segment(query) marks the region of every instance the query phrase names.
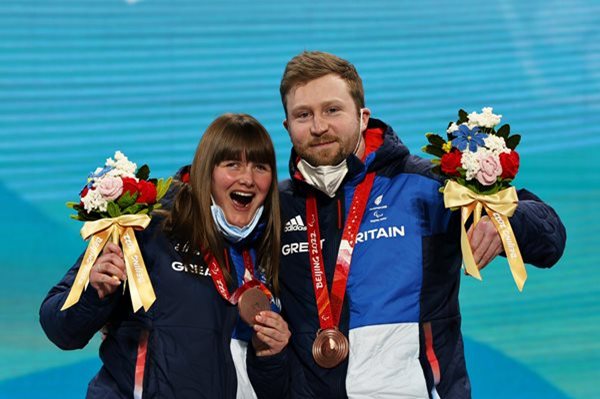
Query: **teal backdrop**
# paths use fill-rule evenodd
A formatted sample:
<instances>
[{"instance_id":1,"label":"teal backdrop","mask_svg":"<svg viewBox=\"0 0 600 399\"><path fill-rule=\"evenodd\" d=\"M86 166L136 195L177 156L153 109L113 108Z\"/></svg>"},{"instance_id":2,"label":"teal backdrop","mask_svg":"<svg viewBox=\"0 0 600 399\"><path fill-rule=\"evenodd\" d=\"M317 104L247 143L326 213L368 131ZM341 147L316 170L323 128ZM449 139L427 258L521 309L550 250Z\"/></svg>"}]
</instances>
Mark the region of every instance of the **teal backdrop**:
<instances>
[{"instance_id":1,"label":"teal backdrop","mask_svg":"<svg viewBox=\"0 0 600 399\"><path fill-rule=\"evenodd\" d=\"M475 398L554 398L587 399L597 397L600 377L600 254L600 176L597 165L600 140L600 3L595 0L411 1L342 1L65 0L1 0L0 5L0 202L2 209L0 236L2 283L0 298L0 398L82 398L89 380L99 367L97 336L81 351L62 352L48 341L38 323L38 307L51 286L57 282L86 246L79 235L80 223L69 219L65 202L75 200L88 174L118 149L140 164L150 163L153 176L168 176L190 161L201 134L210 121L223 112L247 112L257 117L269 129L277 148L279 177L285 177L290 144L281 122L284 116L277 89L286 61L306 48L334 52L354 63L363 77L367 103L374 116L390 123L413 152L420 153L426 131L442 132L460 107L473 112L490 105L523 138L519 148L523 164L514 185L528 188L556 208L568 229L566 254L552 270L528 268L529 278L522 293L517 292L504 259L496 261L484 270L482 282L464 277L461 291L467 361Z\"/></svg>"}]
</instances>

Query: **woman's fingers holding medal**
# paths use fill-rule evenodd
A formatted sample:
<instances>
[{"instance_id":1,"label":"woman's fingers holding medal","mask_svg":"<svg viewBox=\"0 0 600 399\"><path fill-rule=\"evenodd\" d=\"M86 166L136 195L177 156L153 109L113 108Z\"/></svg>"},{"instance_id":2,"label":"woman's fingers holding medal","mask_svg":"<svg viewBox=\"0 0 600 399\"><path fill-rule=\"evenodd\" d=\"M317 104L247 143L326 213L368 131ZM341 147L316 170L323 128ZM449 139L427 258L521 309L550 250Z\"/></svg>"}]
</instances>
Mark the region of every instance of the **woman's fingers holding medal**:
<instances>
[{"instance_id":1,"label":"woman's fingers holding medal","mask_svg":"<svg viewBox=\"0 0 600 399\"><path fill-rule=\"evenodd\" d=\"M253 327L255 331L252 341L257 356L267 356L274 355L282 351L288 343L291 336L287 322L278 313L271 311L261 311L255 318L256 322Z\"/></svg>"},{"instance_id":2,"label":"woman's fingers holding medal","mask_svg":"<svg viewBox=\"0 0 600 399\"><path fill-rule=\"evenodd\" d=\"M109 242L105 247L102 254L95 262L91 270L89 280L90 285L96 290L99 297L101 299L115 292L117 288L126 278L125 264L122 252L118 245Z\"/></svg>"}]
</instances>

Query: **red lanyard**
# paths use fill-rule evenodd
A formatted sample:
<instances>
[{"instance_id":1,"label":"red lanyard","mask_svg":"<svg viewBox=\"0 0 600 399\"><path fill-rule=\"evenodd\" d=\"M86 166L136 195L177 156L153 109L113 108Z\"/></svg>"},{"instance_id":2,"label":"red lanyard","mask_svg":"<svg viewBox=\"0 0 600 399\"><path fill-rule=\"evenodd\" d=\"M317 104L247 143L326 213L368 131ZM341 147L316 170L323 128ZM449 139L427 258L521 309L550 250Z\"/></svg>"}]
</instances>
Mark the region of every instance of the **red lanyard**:
<instances>
[{"instance_id":1,"label":"red lanyard","mask_svg":"<svg viewBox=\"0 0 600 399\"><path fill-rule=\"evenodd\" d=\"M258 279L254 278L252 257L247 249L242 252L245 268L244 279L243 277L244 283L230 295L223 273L216 259L213 255L206 251L204 258L209 267L210 275L217 290L223 298L234 305L236 305L242 294L249 289L255 287L259 287L267 296L271 301L272 295L268 289Z\"/></svg>"},{"instance_id":2,"label":"red lanyard","mask_svg":"<svg viewBox=\"0 0 600 399\"><path fill-rule=\"evenodd\" d=\"M375 172L370 172L356 188L344 228L342 238L338 252L330 297L328 290L322 252L316 199L313 192L306 199L306 209L307 229L309 253L312 276L321 329L333 328L338 326L345 294L352 254L356 238L374 180Z\"/></svg>"}]
</instances>

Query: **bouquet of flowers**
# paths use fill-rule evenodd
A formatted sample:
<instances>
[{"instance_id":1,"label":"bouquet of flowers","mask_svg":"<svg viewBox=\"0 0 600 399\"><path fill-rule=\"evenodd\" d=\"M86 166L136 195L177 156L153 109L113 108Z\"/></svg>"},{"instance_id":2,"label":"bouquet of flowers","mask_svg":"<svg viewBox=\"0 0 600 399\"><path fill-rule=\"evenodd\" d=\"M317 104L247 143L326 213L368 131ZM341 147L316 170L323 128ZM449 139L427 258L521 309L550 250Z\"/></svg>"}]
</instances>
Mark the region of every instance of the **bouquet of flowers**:
<instances>
[{"instance_id":1,"label":"bouquet of flowers","mask_svg":"<svg viewBox=\"0 0 600 399\"><path fill-rule=\"evenodd\" d=\"M436 157L431 161L435 164L432 170L445 178L445 184L441 190L444 195L445 207L453 209L461 208L462 223L461 244L466 272L481 280L481 275L474 259L465 228L466 221L472 214L474 226L478 222L484 209L500 234L510 267L517 286L521 291L526 278L526 273L520 252L508 219L514 213L518 201L516 190L510 184L517 174L519 167L519 155L515 150L520 141L520 135L511 135L508 123L495 130L503 115L495 115L492 108L482 108L482 113L459 111L457 121L449 123L447 130L447 139L433 133L426 133L429 144L423 147L423 151Z\"/></svg>"},{"instance_id":2,"label":"bouquet of flowers","mask_svg":"<svg viewBox=\"0 0 600 399\"><path fill-rule=\"evenodd\" d=\"M123 153L117 151L113 158L108 158L104 166L98 168L88 176L87 184L80 193L80 201L67 203L68 207L78 212L70 217L85 222L81 232L82 237L89 242L80 267L66 301L61 310L65 310L77 302L88 283L92 266L109 239L116 244L121 244L125 260L127 277L134 312L143 307L147 311L156 298L135 237L134 229L144 229L150 222L149 213L161 206L159 202L166 193L171 183L171 179L149 179L150 170L148 166L144 165L138 169L136 164L129 161Z\"/></svg>"}]
</instances>

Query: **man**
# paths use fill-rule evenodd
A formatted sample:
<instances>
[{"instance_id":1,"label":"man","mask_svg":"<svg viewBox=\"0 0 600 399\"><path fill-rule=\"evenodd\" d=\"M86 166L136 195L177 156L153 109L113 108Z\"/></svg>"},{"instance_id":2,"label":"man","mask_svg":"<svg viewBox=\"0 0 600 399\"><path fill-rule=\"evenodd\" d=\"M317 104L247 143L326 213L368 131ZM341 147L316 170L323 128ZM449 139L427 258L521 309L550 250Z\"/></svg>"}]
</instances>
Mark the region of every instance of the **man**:
<instances>
[{"instance_id":1,"label":"man","mask_svg":"<svg viewBox=\"0 0 600 399\"><path fill-rule=\"evenodd\" d=\"M272 361L284 362L292 374L291 397L338 398L470 398L470 385L465 364L458 299L461 263L459 212L452 212L444 207L439 180L430 174L431 162L410 154L389 125L370 117L370 110L365 107L362 81L351 63L330 54L319 52L303 52L288 63L281 82L280 91L286 117L284 123L293 145L290 163L291 179L280 185L283 229L280 276L282 306L293 336L286 354ZM565 243L565 229L554 211L531 193L520 190L518 207L511 222L525 262L549 268L560 259ZM476 261L482 268L502 252L501 241L491 222L485 217L468 233ZM251 379L267 378L266 374L252 374ZM250 355L249 363L258 360Z\"/></svg>"}]
</instances>

